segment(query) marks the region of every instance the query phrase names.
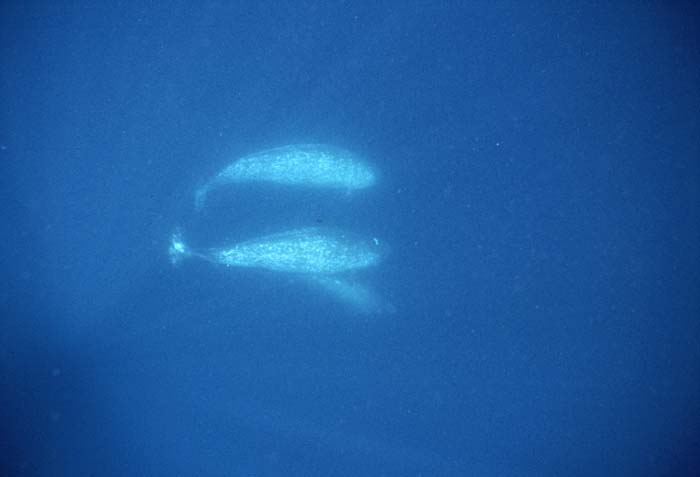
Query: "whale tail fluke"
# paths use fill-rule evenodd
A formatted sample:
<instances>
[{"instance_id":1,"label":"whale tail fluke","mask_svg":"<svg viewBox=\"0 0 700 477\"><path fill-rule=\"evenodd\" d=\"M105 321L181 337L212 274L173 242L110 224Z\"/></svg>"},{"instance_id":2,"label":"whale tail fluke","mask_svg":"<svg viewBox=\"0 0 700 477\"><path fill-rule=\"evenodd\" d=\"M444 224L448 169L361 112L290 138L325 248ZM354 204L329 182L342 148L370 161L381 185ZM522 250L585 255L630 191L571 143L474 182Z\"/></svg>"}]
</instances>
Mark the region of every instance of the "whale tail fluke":
<instances>
[{"instance_id":1,"label":"whale tail fluke","mask_svg":"<svg viewBox=\"0 0 700 477\"><path fill-rule=\"evenodd\" d=\"M185 258L191 255L191 252L185 243L183 239L181 230L178 227L173 233L170 240L169 255L172 264L177 265Z\"/></svg>"}]
</instances>

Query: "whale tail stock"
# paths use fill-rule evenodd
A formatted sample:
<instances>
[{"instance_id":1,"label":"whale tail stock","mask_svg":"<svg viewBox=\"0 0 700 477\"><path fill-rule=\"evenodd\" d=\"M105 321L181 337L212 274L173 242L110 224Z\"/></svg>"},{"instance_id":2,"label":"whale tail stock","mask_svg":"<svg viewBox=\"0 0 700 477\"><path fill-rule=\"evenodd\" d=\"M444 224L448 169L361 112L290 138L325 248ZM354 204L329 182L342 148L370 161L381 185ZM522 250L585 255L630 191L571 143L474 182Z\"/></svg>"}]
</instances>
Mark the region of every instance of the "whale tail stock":
<instances>
[{"instance_id":1,"label":"whale tail stock","mask_svg":"<svg viewBox=\"0 0 700 477\"><path fill-rule=\"evenodd\" d=\"M170 260L173 265L177 265L185 258L191 255L191 252L185 243L183 239L181 230L178 227L172 234L170 240L169 254Z\"/></svg>"},{"instance_id":2,"label":"whale tail stock","mask_svg":"<svg viewBox=\"0 0 700 477\"><path fill-rule=\"evenodd\" d=\"M218 175L201 184L196 188L194 196L194 200L195 212L200 213L206 204L208 197L209 192L215 189L221 185L227 183L227 180L220 177L220 175Z\"/></svg>"},{"instance_id":3,"label":"whale tail stock","mask_svg":"<svg viewBox=\"0 0 700 477\"><path fill-rule=\"evenodd\" d=\"M204 205L206 197L208 190L208 186L205 184L197 189L195 192L195 211L200 212Z\"/></svg>"}]
</instances>

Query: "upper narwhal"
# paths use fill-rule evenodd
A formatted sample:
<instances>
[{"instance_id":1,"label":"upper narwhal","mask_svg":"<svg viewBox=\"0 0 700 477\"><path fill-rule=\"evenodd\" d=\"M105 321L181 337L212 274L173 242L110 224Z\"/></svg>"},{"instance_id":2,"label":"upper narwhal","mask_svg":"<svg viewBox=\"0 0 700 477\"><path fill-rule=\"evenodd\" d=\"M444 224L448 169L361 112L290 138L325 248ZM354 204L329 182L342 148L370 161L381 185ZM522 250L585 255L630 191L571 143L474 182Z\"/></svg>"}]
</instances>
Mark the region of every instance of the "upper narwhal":
<instances>
[{"instance_id":1,"label":"upper narwhal","mask_svg":"<svg viewBox=\"0 0 700 477\"><path fill-rule=\"evenodd\" d=\"M196 190L195 197L195 208L201 210L210 191L223 185L252 182L264 182L295 186L336 189L349 191L366 188L374 184L377 179L373 169L353 153L336 147L320 144L294 144L266 150L248 155L238 159L226 167Z\"/></svg>"}]
</instances>

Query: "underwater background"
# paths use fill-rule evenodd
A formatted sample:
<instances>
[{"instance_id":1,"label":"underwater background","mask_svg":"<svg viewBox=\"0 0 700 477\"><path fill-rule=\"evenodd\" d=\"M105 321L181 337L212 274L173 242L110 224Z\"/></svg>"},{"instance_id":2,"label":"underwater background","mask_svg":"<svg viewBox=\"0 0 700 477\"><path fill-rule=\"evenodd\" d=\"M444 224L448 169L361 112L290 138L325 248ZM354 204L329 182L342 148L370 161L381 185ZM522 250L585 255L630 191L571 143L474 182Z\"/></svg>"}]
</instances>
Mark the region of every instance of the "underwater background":
<instances>
[{"instance_id":1,"label":"underwater background","mask_svg":"<svg viewBox=\"0 0 700 477\"><path fill-rule=\"evenodd\" d=\"M697 7L691 2L421 2L276 1L272 2L58 2L4 2L0 8L2 61L0 135L0 207L3 235L0 245L0 475L329 475L440 476L483 475L690 475L700 467L700 39ZM189 261L174 267L167 258L170 236L178 227L198 247L215 247L293 227L322 224L381 239L391 247L386 261L361 276L391 306L392 312L361 313L287 276ZM326 143L358 153L379 173L377 184L362 192L288 191L248 184L217 195L204 215L194 212L195 189L236 157L291 143Z\"/></svg>"}]
</instances>

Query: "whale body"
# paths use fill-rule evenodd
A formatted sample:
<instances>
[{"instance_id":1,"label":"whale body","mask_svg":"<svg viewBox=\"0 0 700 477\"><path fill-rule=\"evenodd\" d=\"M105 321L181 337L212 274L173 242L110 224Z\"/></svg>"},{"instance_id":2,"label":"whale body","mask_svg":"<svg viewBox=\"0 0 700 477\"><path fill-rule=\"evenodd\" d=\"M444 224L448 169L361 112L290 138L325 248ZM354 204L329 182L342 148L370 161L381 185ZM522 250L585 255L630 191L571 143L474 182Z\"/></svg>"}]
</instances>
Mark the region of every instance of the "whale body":
<instances>
[{"instance_id":1,"label":"whale body","mask_svg":"<svg viewBox=\"0 0 700 477\"><path fill-rule=\"evenodd\" d=\"M184 257L191 256L231 267L245 267L265 269L274 271L301 274L333 274L370 267L379 263L386 253L386 247L376 239L365 240L347 232L317 227L310 227L291 230L238 243L231 246L202 252L190 250L185 244L179 231L172 235L170 249L170 255L172 263L177 263Z\"/></svg>"},{"instance_id":2,"label":"whale body","mask_svg":"<svg viewBox=\"0 0 700 477\"><path fill-rule=\"evenodd\" d=\"M171 237L169 252L172 263L177 264L186 257L193 257L229 267L246 267L263 269L295 275L301 277L312 287L321 289L335 297L339 301L360 313L390 313L395 311L394 306L383 299L370 288L347 276L348 273L377 265L388 254L388 247L382 242L375 238L367 240L345 231L320 227L310 227L291 230L237 243L232 246L202 251L192 250L185 244L180 231L176 230Z\"/></svg>"},{"instance_id":3,"label":"whale body","mask_svg":"<svg viewBox=\"0 0 700 477\"><path fill-rule=\"evenodd\" d=\"M341 148L320 144L294 144L262 151L240 158L222 170L198 189L195 194L195 206L198 211L203 207L210 191L224 185L251 182L266 182L286 185L349 190L362 189L373 185L376 181L375 171L355 155Z\"/></svg>"}]
</instances>

